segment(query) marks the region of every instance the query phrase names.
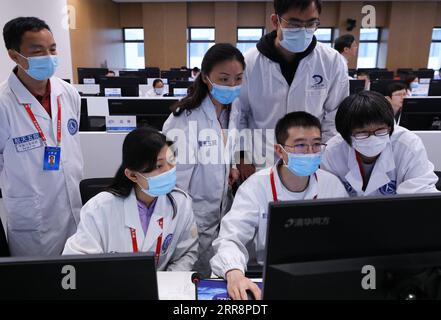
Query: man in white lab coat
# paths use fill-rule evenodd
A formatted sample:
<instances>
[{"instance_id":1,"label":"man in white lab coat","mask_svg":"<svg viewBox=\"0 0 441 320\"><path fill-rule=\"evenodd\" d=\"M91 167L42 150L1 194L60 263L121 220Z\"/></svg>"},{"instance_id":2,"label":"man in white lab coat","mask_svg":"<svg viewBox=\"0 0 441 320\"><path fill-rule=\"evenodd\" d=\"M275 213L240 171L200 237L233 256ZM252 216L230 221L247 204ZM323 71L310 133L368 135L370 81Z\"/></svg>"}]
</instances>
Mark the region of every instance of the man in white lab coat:
<instances>
[{"instance_id":1,"label":"man in white lab coat","mask_svg":"<svg viewBox=\"0 0 441 320\"><path fill-rule=\"evenodd\" d=\"M45 22L36 18L28 17L11 20L4 27L3 33L6 47L10 58L17 64L7 81L0 85L0 169L3 186L2 190L7 217L7 230L10 249L13 256L40 256L61 254L67 238L76 231L81 205L79 186L82 176L83 163L78 132L80 109L80 97L72 86L53 75L57 66L56 44L49 28Z\"/></svg>"},{"instance_id":2,"label":"man in white lab coat","mask_svg":"<svg viewBox=\"0 0 441 320\"><path fill-rule=\"evenodd\" d=\"M294 112L288 114L278 122L275 131L277 142L274 148L277 154L281 159L276 165L258 172L253 175L241 185L236 195L231 209L222 220L219 236L213 243L216 254L210 261L213 272L217 275L226 279L228 283L228 292L233 299L247 299L246 290L251 290L256 299L260 299L260 291L255 284L244 276L249 258L255 256L258 264L263 264L266 237L268 204L273 201L311 200L315 199L347 197L347 193L342 184L337 177L319 168L322 154L326 147L322 142L321 128L320 121L315 117L305 112ZM250 247L255 247L255 252L248 252Z\"/></svg>"},{"instance_id":3,"label":"man in white lab coat","mask_svg":"<svg viewBox=\"0 0 441 320\"><path fill-rule=\"evenodd\" d=\"M356 41L354 36L350 34L346 34L339 37L335 40L335 43L334 47L340 54L348 70L348 68L349 60L353 58L357 57L358 49L358 45ZM353 79L350 75L348 79Z\"/></svg>"},{"instance_id":4,"label":"man in white lab coat","mask_svg":"<svg viewBox=\"0 0 441 320\"><path fill-rule=\"evenodd\" d=\"M287 113L295 111L305 111L314 115L321 121L323 128L323 137L325 142L336 133L334 121L336 111L339 104L349 93L349 83L346 66L337 51L324 44L318 42L314 34L320 24L321 0L302 1L298 0L274 0L275 13L271 15L271 20L275 30L263 37L258 43L256 48L250 49L245 56L247 67L245 73L240 97L235 102L234 108L241 108L240 128L274 130L277 121ZM260 161L262 149L266 149L266 154L274 154L272 145L274 134L269 131L262 134L263 147L259 147L259 142L254 141L254 158L250 159L252 153L248 146L242 146L243 150L247 156L247 160L260 167L274 164L272 157L267 157L265 162ZM252 167L248 164L247 168L242 165L238 168L244 180L252 171ZM260 134L255 133L255 139L260 140Z\"/></svg>"}]
</instances>

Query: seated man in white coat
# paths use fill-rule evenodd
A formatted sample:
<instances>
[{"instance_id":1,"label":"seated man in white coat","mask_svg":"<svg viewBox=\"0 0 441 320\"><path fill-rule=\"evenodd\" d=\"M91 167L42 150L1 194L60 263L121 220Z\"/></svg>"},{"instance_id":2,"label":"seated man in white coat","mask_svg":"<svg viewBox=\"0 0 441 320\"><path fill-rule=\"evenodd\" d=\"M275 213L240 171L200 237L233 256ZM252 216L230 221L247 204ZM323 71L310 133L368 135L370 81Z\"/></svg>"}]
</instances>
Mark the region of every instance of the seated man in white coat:
<instances>
[{"instance_id":1,"label":"seated man in white coat","mask_svg":"<svg viewBox=\"0 0 441 320\"><path fill-rule=\"evenodd\" d=\"M438 179L435 173L433 164L428 160L425 148L420 138L414 133L394 123L394 112L391 105L382 94L371 91L364 91L346 98L340 105L336 117L336 128L340 134L329 141L322 162L322 168L338 176L346 188L350 196L376 196L400 194L428 193L437 192L436 185Z\"/></svg>"},{"instance_id":2,"label":"seated man in white coat","mask_svg":"<svg viewBox=\"0 0 441 320\"><path fill-rule=\"evenodd\" d=\"M320 121L312 115L305 112L294 112L286 115L277 123L275 132L277 141L275 148L276 153L282 159L274 166L257 172L241 185L236 195L232 208L226 215L222 221L219 236L213 243L216 254L210 261L213 272L217 275L225 278L228 282L228 293L234 299L247 299L246 290L251 290L256 299L260 299L260 290L253 282L244 276L248 260L252 253L247 251L247 247L253 242L256 249L256 256L258 264L263 264L267 224L267 211L269 202L277 201L307 200L328 198L347 197L347 193L338 178L331 174L319 169L322 154L326 147L322 142L322 138Z\"/></svg>"}]
</instances>

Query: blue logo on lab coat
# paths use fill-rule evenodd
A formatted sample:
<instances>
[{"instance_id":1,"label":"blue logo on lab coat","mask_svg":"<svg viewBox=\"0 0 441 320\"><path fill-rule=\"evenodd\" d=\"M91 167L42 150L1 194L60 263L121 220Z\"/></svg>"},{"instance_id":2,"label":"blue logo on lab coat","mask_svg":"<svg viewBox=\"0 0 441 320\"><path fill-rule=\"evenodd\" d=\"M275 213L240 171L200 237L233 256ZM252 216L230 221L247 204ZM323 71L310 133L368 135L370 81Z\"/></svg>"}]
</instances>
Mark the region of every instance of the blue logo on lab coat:
<instances>
[{"instance_id":1,"label":"blue logo on lab coat","mask_svg":"<svg viewBox=\"0 0 441 320\"><path fill-rule=\"evenodd\" d=\"M342 182L345 188L350 196L357 196L357 192L356 192L348 181L344 180L342 180Z\"/></svg>"},{"instance_id":2,"label":"blue logo on lab coat","mask_svg":"<svg viewBox=\"0 0 441 320\"><path fill-rule=\"evenodd\" d=\"M379 191L382 195L392 195L396 194L396 181L392 181L378 189Z\"/></svg>"},{"instance_id":3,"label":"blue logo on lab coat","mask_svg":"<svg viewBox=\"0 0 441 320\"><path fill-rule=\"evenodd\" d=\"M315 85L319 85L322 84L323 80L323 77L320 75L314 75L313 78L315 82Z\"/></svg>"},{"instance_id":4,"label":"blue logo on lab coat","mask_svg":"<svg viewBox=\"0 0 441 320\"><path fill-rule=\"evenodd\" d=\"M73 119L69 119L67 125L69 133L72 135L76 134L78 131L78 123L75 119L71 118Z\"/></svg>"},{"instance_id":5,"label":"blue logo on lab coat","mask_svg":"<svg viewBox=\"0 0 441 320\"><path fill-rule=\"evenodd\" d=\"M173 237L173 234L169 234L165 239L162 246L162 252L163 254L166 253L167 250L169 246L172 241Z\"/></svg>"}]
</instances>

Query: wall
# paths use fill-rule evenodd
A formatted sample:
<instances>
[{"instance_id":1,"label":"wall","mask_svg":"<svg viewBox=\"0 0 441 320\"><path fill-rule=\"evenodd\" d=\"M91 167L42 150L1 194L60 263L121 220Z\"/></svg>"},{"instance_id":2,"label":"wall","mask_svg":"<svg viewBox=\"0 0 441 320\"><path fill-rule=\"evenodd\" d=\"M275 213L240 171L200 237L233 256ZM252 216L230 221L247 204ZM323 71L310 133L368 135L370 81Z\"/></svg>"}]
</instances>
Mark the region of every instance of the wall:
<instances>
[{"instance_id":1,"label":"wall","mask_svg":"<svg viewBox=\"0 0 441 320\"><path fill-rule=\"evenodd\" d=\"M124 68L124 57L123 36L120 24L120 16L119 5L109 0L68 0L69 5L75 8L76 16L76 28L70 30L70 34L72 45L72 65L75 82L77 82L77 67L108 67L112 69Z\"/></svg>"},{"instance_id":2,"label":"wall","mask_svg":"<svg viewBox=\"0 0 441 320\"><path fill-rule=\"evenodd\" d=\"M129 3L119 4L119 13L120 27L144 27L146 38L145 44L147 65L157 65L163 68L175 67L186 64L186 27L216 27L216 41L236 42L236 27L243 27L264 26L269 33L273 28L270 19L273 9L273 1L263 2L234 2L146 3ZM406 66L414 68L426 67L430 48L430 38L433 26L441 26L441 2L403 1L324 1L321 19L321 26L337 28L340 34L348 33L346 29L346 19L351 18L357 20L357 27L350 32L359 38L362 15L361 10L364 4L374 5L376 9L376 19L377 27L384 28L384 34L389 34L383 45L382 56L379 60L386 68L393 69ZM358 61L354 59L350 61L349 67L355 68ZM94 0L104 2L109 0Z\"/></svg>"},{"instance_id":3,"label":"wall","mask_svg":"<svg viewBox=\"0 0 441 320\"><path fill-rule=\"evenodd\" d=\"M67 9L66 4L66 0L37 0L16 0L12 1L2 1L0 13L0 25L1 31L8 21L19 16L35 16L46 21L51 28L56 41L59 55L59 66L55 74L61 78L72 78L71 48L69 32L67 26L62 23L67 21L66 16ZM9 58L2 37L0 48L0 82L7 79L15 63Z\"/></svg>"}]
</instances>

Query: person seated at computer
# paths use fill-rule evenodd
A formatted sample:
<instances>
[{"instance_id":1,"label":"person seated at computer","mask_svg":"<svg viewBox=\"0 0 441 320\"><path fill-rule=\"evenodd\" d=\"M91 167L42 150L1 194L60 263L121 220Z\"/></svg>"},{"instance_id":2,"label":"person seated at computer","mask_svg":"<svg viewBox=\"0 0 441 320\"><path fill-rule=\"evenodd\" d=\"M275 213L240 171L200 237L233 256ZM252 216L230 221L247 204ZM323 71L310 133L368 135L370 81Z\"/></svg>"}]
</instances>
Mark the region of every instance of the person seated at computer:
<instances>
[{"instance_id":1,"label":"person seated at computer","mask_svg":"<svg viewBox=\"0 0 441 320\"><path fill-rule=\"evenodd\" d=\"M416 75L410 74L405 79L405 83L407 87L407 90L408 96L412 96L414 93L419 87L419 79Z\"/></svg>"},{"instance_id":2,"label":"person seated at computer","mask_svg":"<svg viewBox=\"0 0 441 320\"><path fill-rule=\"evenodd\" d=\"M154 129L143 127L133 131L126 136L123 145L123 161L111 185L107 191L100 193L88 201L81 210L81 219L76 233L67 240L63 254L96 254L105 253L148 252L154 253L157 263L157 270L178 271L191 271L197 258L198 246L197 228L194 221L191 198L183 191L175 186L176 178L176 171L172 152L169 143L164 135Z\"/></svg>"},{"instance_id":3,"label":"person seated at computer","mask_svg":"<svg viewBox=\"0 0 441 320\"><path fill-rule=\"evenodd\" d=\"M148 91L147 95L150 97L162 97L164 94L164 84L162 80L160 79L155 79L153 82L152 88Z\"/></svg>"},{"instance_id":4,"label":"person seated at computer","mask_svg":"<svg viewBox=\"0 0 441 320\"><path fill-rule=\"evenodd\" d=\"M200 73L200 69L198 67L194 67L192 70L191 80L193 80L194 81Z\"/></svg>"},{"instance_id":5,"label":"person seated at computer","mask_svg":"<svg viewBox=\"0 0 441 320\"><path fill-rule=\"evenodd\" d=\"M213 255L212 242L217 237L221 219L231 207L232 199L232 184L239 178L239 171L232 166L232 155L234 144L229 142L235 139L234 129L238 124L238 111L232 108L232 102L239 96L241 87L245 64L243 55L238 49L230 44L220 43L211 47L206 53L202 61L202 70L193 85L192 92L172 107L173 112L164 124L163 131L171 141L175 141L178 155L177 164L177 178L178 184L193 197L193 207L199 231L199 259L196 265L196 270L204 276L209 277L211 273L209 261Z\"/></svg>"},{"instance_id":6,"label":"person seated at computer","mask_svg":"<svg viewBox=\"0 0 441 320\"><path fill-rule=\"evenodd\" d=\"M108 70L107 74L104 76L109 77L115 77L116 75L114 71L110 70Z\"/></svg>"},{"instance_id":7,"label":"person seated at computer","mask_svg":"<svg viewBox=\"0 0 441 320\"><path fill-rule=\"evenodd\" d=\"M404 98L408 96L407 90L407 86L403 83L394 83L390 84L387 88L387 93L386 98L390 103L393 109L395 120L398 124L401 113L402 105L403 107Z\"/></svg>"},{"instance_id":8,"label":"person seated at computer","mask_svg":"<svg viewBox=\"0 0 441 320\"><path fill-rule=\"evenodd\" d=\"M430 193L437 192L435 185L438 179L434 172L434 166L428 159L425 148L420 138L412 132L395 124L394 119L394 113L390 103L379 93L371 91L364 91L348 97L340 104L336 117L336 128L339 134L330 140L323 157L321 168L338 176L351 196L377 196L399 194Z\"/></svg>"},{"instance_id":9,"label":"person seated at computer","mask_svg":"<svg viewBox=\"0 0 441 320\"><path fill-rule=\"evenodd\" d=\"M357 72L356 79L359 80L364 80L365 82L365 90L370 90L370 78L369 73L368 73L364 71L359 71L361 72Z\"/></svg>"},{"instance_id":10,"label":"person seated at computer","mask_svg":"<svg viewBox=\"0 0 441 320\"><path fill-rule=\"evenodd\" d=\"M218 276L225 278L227 282L228 293L234 300L247 299L246 290L250 290L256 299L260 299L260 288L244 275L249 258L255 256L258 264L263 264L266 237L268 204L273 201L285 201L348 197L346 190L337 177L332 174L319 169L322 154L326 147L322 140L321 124L317 118L307 112L293 112L286 115L278 121L275 130L277 144L273 147L280 159L274 166L257 172L248 178L238 189L231 209L222 220L219 236L213 243L216 254L210 261L213 272ZM255 246L255 251L247 251L251 244Z\"/></svg>"},{"instance_id":11,"label":"person seated at computer","mask_svg":"<svg viewBox=\"0 0 441 320\"><path fill-rule=\"evenodd\" d=\"M435 72L434 79L437 80L441 80L441 67L436 74Z\"/></svg>"}]
</instances>

